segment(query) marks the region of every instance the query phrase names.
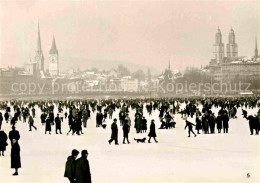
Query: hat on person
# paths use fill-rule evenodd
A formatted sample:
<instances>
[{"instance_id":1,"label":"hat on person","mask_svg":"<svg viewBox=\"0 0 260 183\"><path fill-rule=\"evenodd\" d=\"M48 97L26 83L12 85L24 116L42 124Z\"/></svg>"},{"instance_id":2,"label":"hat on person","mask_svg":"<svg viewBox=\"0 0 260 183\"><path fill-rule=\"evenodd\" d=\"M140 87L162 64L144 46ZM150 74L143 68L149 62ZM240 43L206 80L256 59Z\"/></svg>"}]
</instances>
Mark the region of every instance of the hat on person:
<instances>
[{"instance_id":1,"label":"hat on person","mask_svg":"<svg viewBox=\"0 0 260 183\"><path fill-rule=\"evenodd\" d=\"M113 121L117 121L117 119L115 117Z\"/></svg>"},{"instance_id":2,"label":"hat on person","mask_svg":"<svg viewBox=\"0 0 260 183\"><path fill-rule=\"evenodd\" d=\"M73 149L72 152L72 156L77 156L79 153L79 151L75 149Z\"/></svg>"},{"instance_id":3,"label":"hat on person","mask_svg":"<svg viewBox=\"0 0 260 183\"><path fill-rule=\"evenodd\" d=\"M82 154L83 157L84 155L88 154L88 151L86 150L82 150L81 154Z\"/></svg>"}]
</instances>

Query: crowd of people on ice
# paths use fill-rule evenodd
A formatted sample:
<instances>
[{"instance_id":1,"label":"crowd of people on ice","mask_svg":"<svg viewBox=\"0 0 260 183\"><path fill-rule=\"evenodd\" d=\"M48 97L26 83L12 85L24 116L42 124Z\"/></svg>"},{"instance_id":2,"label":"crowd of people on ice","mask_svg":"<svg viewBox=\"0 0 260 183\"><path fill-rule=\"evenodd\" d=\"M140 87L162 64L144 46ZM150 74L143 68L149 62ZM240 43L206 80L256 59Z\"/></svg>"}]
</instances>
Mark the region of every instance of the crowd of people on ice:
<instances>
[{"instance_id":1,"label":"crowd of people on ice","mask_svg":"<svg viewBox=\"0 0 260 183\"><path fill-rule=\"evenodd\" d=\"M128 135L133 125L137 134L145 133L149 130L148 134L149 138L148 142L149 144L152 137L157 144L155 121L153 118L150 123L150 128L147 127L147 119L144 114L145 110L150 116L159 111L159 119L161 123L159 129L169 129L174 128L177 123L174 119L175 115L179 114L186 123L185 130L188 126L188 138L191 132L195 137L202 132L206 134L222 133L229 133L229 119L237 119L237 111L241 110L244 118L249 124L250 135L259 134L260 126L260 96L253 96L249 97L238 97L222 98L218 97L206 98L193 97L189 98L151 98L143 99L139 98L133 99L103 99L97 100L93 99L63 100L22 100L0 101L0 134L0 155L4 156L4 153L6 149L8 136L11 143L11 149L12 168L16 169L14 175L18 175L18 170L21 166L20 157L20 147L18 142L20 137L19 132L15 129L17 123L29 124L28 128L30 132L32 129L37 130L35 123L36 116L40 118L41 124L45 126L45 134L51 134L53 127L56 134L62 134L62 126L68 122L69 130L66 134L69 135L70 133L79 135L83 134L83 128L87 128L89 120L94 116L97 128L101 127L105 129L107 125L106 120L113 120L111 127L111 139L107 142L111 144L113 140L118 146L118 129L117 120L123 131L123 144L130 143ZM11 125L13 129L9 133L9 137L1 128L4 123ZM131 110L136 112L132 120L129 114ZM256 109L256 114L247 114L252 109ZM116 117L114 113L117 109L120 114ZM217 113L213 112L213 109L218 109ZM195 119L195 123L191 121L190 118ZM197 135L193 130L194 125ZM40 114L36 114L36 111L40 111ZM140 138L138 142L143 142Z\"/></svg>"}]
</instances>

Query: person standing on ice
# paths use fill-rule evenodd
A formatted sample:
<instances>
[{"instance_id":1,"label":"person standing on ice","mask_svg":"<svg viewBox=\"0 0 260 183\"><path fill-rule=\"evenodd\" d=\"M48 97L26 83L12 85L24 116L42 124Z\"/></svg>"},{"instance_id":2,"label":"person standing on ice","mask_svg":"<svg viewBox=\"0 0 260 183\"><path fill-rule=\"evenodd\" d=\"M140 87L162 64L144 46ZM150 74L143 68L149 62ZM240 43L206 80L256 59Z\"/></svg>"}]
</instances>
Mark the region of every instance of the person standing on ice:
<instances>
[{"instance_id":1,"label":"person standing on ice","mask_svg":"<svg viewBox=\"0 0 260 183\"><path fill-rule=\"evenodd\" d=\"M223 122L223 125L224 133L228 133L229 123L229 118L227 113L226 110L223 114L222 118Z\"/></svg>"},{"instance_id":2,"label":"person standing on ice","mask_svg":"<svg viewBox=\"0 0 260 183\"><path fill-rule=\"evenodd\" d=\"M67 177L69 179L70 183L76 183L75 177L76 171L76 159L79 153L80 152L75 149L73 149L72 152L71 156L68 157L67 160L65 167L65 170L64 177Z\"/></svg>"},{"instance_id":3,"label":"person standing on ice","mask_svg":"<svg viewBox=\"0 0 260 183\"><path fill-rule=\"evenodd\" d=\"M58 134L58 129L61 135L62 134L61 129L61 120L59 116L59 114L57 114L57 118L56 116L55 120L56 134Z\"/></svg>"},{"instance_id":4,"label":"person standing on ice","mask_svg":"<svg viewBox=\"0 0 260 183\"><path fill-rule=\"evenodd\" d=\"M14 168L15 169L15 173L13 174L14 176L18 175L18 168L21 168L20 152L20 147L18 143L17 139L13 138L15 139L12 139L12 142L13 144L11 148L11 168Z\"/></svg>"},{"instance_id":5,"label":"person standing on ice","mask_svg":"<svg viewBox=\"0 0 260 183\"><path fill-rule=\"evenodd\" d=\"M118 142L118 129L117 124L117 120L116 117L113 121L112 125L111 126L112 134L111 135L111 139L107 142L109 142L110 145L111 143L111 142L115 140L115 145L119 145Z\"/></svg>"},{"instance_id":6,"label":"person standing on ice","mask_svg":"<svg viewBox=\"0 0 260 183\"><path fill-rule=\"evenodd\" d=\"M88 151L87 150L83 150L81 153L82 156L76 161L76 182L79 183L89 183L93 182L91 180L91 176L89 162L87 159L88 155Z\"/></svg>"},{"instance_id":7,"label":"person standing on ice","mask_svg":"<svg viewBox=\"0 0 260 183\"><path fill-rule=\"evenodd\" d=\"M15 126L13 126L11 131L9 133L9 138L11 142L11 145L13 145L13 139L16 139L17 142L20 138L20 136L19 131L15 130Z\"/></svg>"},{"instance_id":8,"label":"person standing on ice","mask_svg":"<svg viewBox=\"0 0 260 183\"><path fill-rule=\"evenodd\" d=\"M218 132L219 133L221 133L222 127L222 117L219 113L216 119L217 126Z\"/></svg>"},{"instance_id":9,"label":"person standing on ice","mask_svg":"<svg viewBox=\"0 0 260 183\"><path fill-rule=\"evenodd\" d=\"M8 145L7 142L8 137L7 139L7 134L3 131L0 130L0 157L1 155L4 156L4 151L6 151L6 146Z\"/></svg>"},{"instance_id":10,"label":"person standing on ice","mask_svg":"<svg viewBox=\"0 0 260 183\"><path fill-rule=\"evenodd\" d=\"M153 119L151 120L150 131L148 135L149 137L148 143L152 143L150 141L152 136L154 140L157 144L158 142L156 139L156 133L154 120Z\"/></svg>"},{"instance_id":11,"label":"person standing on ice","mask_svg":"<svg viewBox=\"0 0 260 183\"><path fill-rule=\"evenodd\" d=\"M51 133L51 121L49 117L48 117L45 122L45 135L48 131L50 135Z\"/></svg>"},{"instance_id":12,"label":"person standing on ice","mask_svg":"<svg viewBox=\"0 0 260 183\"><path fill-rule=\"evenodd\" d=\"M3 118L2 113L0 111L0 131L1 129Z\"/></svg>"},{"instance_id":13,"label":"person standing on ice","mask_svg":"<svg viewBox=\"0 0 260 183\"><path fill-rule=\"evenodd\" d=\"M7 110L4 115L4 117L7 124L9 119L9 114Z\"/></svg>"},{"instance_id":14,"label":"person standing on ice","mask_svg":"<svg viewBox=\"0 0 260 183\"><path fill-rule=\"evenodd\" d=\"M186 123L186 125L184 129L186 129L188 126L188 132L189 136L187 137L190 137L190 133L191 131L194 135L195 138L196 136L196 135L193 131L193 127L191 126L197 126L187 120L185 121Z\"/></svg>"}]
</instances>

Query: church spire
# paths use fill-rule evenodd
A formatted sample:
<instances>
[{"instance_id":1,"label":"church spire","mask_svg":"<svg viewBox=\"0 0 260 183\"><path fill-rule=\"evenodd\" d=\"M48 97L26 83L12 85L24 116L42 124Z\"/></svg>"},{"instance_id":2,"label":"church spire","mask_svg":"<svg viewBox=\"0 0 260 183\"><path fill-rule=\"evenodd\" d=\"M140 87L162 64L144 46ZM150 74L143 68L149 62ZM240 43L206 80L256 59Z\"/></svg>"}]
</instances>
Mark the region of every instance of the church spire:
<instances>
[{"instance_id":1,"label":"church spire","mask_svg":"<svg viewBox=\"0 0 260 183\"><path fill-rule=\"evenodd\" d=\"M37 43L37 47L36 52L40 53L41 51L42 53L41 43L40 32L39 19L38 22L38 34Z\"/></svg>"},{"instance_id":2,"label":"church spire","mask_svg":"<svg viewBox=\"0 0 260 183\"><path fill-rule=\"evenodd\" d=\"M257 43L257 36L255 39L255 58L259 57L258 56L258 52Z\"/></svg>"},{"instance_id":3,"label":"church spire","mask_svg":"<svg viewBox=\"0 0 260 183\"><path fill-rule=\"evenodd\" d=\"M170 71L170 59L168 62L168 68Z\"/></svg>"},{"instance_id":4,"label":"church spire","mask_svg":"<svg viewBox=\"0 0 260 183\"><path fill-rule=\"evenodd\" d=\"M58 51L56 47L56 44L54 34L53 36L52 45L50 50L49 53L50 54L58 54Z\"/></svg>"}]
</instances>

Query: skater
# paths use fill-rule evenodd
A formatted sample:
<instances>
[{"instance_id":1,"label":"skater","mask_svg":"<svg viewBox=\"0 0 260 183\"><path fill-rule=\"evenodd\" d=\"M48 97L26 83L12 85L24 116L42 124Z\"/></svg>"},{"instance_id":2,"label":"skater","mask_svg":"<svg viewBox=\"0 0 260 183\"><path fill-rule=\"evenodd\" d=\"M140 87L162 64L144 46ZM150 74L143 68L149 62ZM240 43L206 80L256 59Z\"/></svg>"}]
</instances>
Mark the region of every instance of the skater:
<instances>
[{"instance_id":1,"label":"skater","mask_svg":"<svg viewBox=\"0 0 260 183\"><path fill-rule=\"evenodd\" d=\"M89 183L93 182L91 180L91 175L90 171L89 162L87 159L88 155L88 151L87 150L83 150L81 153L82 156L76 161L76 179L77 183Z\"/></svg>"},{"instance_id":2,"label":"skater","mask_svg":"<svg viewBox=\"0 0 260 183\"><path fill-rule=\"evenodd\" d=\"M18 143L17 139L13 138L12 140L13 144L11 148L11 168L14 168L15 169L15 173L13 174L14 176L18 175L18 168L21 168L20 152L20 147Z\"/></svg>"},{"instance_id":3,"label":"skater","mask_svg":"<svg viewBox=\"0 0 260 183\"><path fill-rule=\"evenodd\" d=\"M157 144L158 142L156 139L156 137L155 124L153 119L151 120L150 131L148 135L149 137L148 143L152 143L150 142L151 138L152 136L154 140Z\"/></svg>"},{"instance_id":4,"label":"skater","mask_svg":"<svg viewBox=\"0 0 260 183\"><path fill-rule=\"evenodd\" d=\"M76 169L76 159L79 153L80 152L75 149L73 149L71 154L72 155L68 157L67 160L65 167L65 170L64 177L67 177L69 179L70 183L76 183L75 177Z\"/></svg>"},{"instance_id":5,"label":"skater","mask_svg":"<svg viewBox=\"0 0 260 183\"><path fill-rule=\"evenodd\" d=\"M1 155L4 156L4 151L6 151L6 146L8 145L7 141L8 137L7 139L7 135L4 131L0 131L0 157Z\"/></svg>"},{"instance_id":6,"label":"skater","mask_svg":"<svg viewBox=\"0 0 260 183\"><path fill-rule=\"evenodd\" d=\"M20 137L19 131L15 130L15 126L13 126L11 131L9 133L9 138L12 146L13 144L13 139L16 139L16 141L19 141Z\"/></svg>"},{"instance_id":7,"label":"skater","mask_svg":"<svg viewBox=\"0 0 260 183\"><path fill-rule=\"evenodd\" d=\"M32 116L30 114L29 119L29 123L28 121L29 125L29 131L33 131L32 130L31 128L33 127L36 131L37 129L34 125L34 120Z\"/></svg>"},{"instance_id":8,"label":"skater","mask_svg":"<svg viewBox=\"0 0 260 183\"><path fill-rule=\"evenodd\" d=\"M129 127L128 122L126 119L125 122L123 126L123 138L124 136L123 140L123 144L125 144L125 138L127 140L128 144L130 143L128 137L130 126Z\"/></svg>"},{"instance_id":9,"label":"skater","mask_svg":"<svg viewBox=\"0 0 260 183\"><path fill-rule=\"evenodd\" d=\"M194 124L186 120L185 123L186 121L186 125L184 129L186 129L188 126L188 132L189 136L187 137L190 137L190 133L191 131L194 135L195 138L196 136L196 135L193 131L192 126L196 126Z\"/></svg>"},{"instance_id":10,"label":"skater","mask_svg":"<svg viewBox=\"0 0 260 183\"><path fill-rule=\"evenodd\" d=\"M112 125L111 126L112 134L111 135L111 139L107 142L109 142L110 145L112 141L115 140L115 145L119 145L118 142L118 129L117 124L117 120L116 117L113 121Z\"/></svg>"},{"instance_id":11,"label":"skater","mask_svg":"<svg viewBox=\"0 0 260 183\"><path fill-rule=\"evenodd\" d=\"M58 129L61 135L62 134L61 129L61 120L59 116L59 115L58 113L56 119L55 117L55 122L56 134L58 134Z\"/></svg>"}]
</instances>

